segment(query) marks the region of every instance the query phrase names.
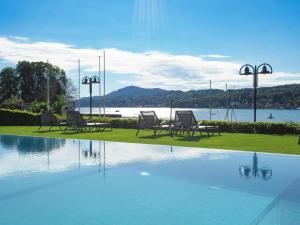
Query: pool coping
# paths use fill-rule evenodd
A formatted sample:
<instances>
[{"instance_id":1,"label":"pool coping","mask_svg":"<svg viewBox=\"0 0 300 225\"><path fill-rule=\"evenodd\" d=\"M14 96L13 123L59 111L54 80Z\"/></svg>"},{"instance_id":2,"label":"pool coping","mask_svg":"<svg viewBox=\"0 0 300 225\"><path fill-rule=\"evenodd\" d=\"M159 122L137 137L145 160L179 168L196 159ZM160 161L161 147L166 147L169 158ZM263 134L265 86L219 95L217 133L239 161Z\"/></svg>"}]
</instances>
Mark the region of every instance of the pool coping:
<instances>
[{"instance_id":1,"label":"pool coping","mask_svg":"<svg viewBox=\"0 0 300 225\"><path fill-rule=\"evenodd\" d=\"M300 157L300 154L288 154L280 153L262 152L260 151L238 150L223 149L211 148L195 147L181 146L177 146L157 144L147 144L143 143L127 142L115 141L97 140L91 139L71 138L57 138L53 137L37 136L24 135L10 134L6 134L0 133L0 135L7 136L27 137L38 138L56 139L63 140L73 140L92 141L104 142L119 143L131 144L142 145L150 145L168 147L186 148L195 149L204 149L214 151L236 152L239 153L254 153L252 152L269 155L288 156L295 157Z\"/></svg>"}]
</instances>

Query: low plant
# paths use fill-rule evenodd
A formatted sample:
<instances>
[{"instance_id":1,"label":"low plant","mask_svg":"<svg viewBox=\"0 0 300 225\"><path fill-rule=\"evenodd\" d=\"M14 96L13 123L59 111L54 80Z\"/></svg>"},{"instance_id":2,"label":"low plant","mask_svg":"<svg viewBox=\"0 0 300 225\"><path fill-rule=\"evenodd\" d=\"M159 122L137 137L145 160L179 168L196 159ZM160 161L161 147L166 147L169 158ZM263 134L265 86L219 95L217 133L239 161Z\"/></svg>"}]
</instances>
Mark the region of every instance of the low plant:
<instances>
[{"instance_id":1,"label":"low plant","mask_svg":"<svg viewBox=\"0 0 300 225\"><path fill-rule=\"evenodd\" d=\"M12 96L1 103L1 108L12 109L10 110L18 109L22 109L23 105L23 100L21 98L14 96Z\"/></svg>"},{"instance_id":2,"label":"low plant","mask_svg":"<svg viewBox=\"0 0 300 225\"><path fill-rule=\"evenodd\" d=\"M47 106L46 102L43 102L35 101L33 102L32 102L30 107L30 111L34 113L40 113L46 110L47 110Z\"/></svg>"}]
</instances>

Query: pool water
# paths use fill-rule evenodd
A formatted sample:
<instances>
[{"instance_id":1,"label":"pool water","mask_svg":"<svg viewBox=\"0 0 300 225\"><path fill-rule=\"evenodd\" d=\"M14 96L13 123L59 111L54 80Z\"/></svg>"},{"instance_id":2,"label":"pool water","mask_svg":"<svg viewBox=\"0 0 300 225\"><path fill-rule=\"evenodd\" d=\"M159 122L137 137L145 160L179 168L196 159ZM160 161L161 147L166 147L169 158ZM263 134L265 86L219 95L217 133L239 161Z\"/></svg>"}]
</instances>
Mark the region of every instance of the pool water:
<instances>
[{"instance_id":1,"label":"pool water","mask_svg":"<svg viewBox=\"0 0 300 225\"><path fill-rule=\"evenodd\" d=\"M38 138L0 135L0 225L94 225L154 225L191 225L195 224L250 225L258 224L265 225L295 225L300 224L300 157L283 155L227 151L207 149L189 148L93 141Z\"/></svg>"}]
</instances>

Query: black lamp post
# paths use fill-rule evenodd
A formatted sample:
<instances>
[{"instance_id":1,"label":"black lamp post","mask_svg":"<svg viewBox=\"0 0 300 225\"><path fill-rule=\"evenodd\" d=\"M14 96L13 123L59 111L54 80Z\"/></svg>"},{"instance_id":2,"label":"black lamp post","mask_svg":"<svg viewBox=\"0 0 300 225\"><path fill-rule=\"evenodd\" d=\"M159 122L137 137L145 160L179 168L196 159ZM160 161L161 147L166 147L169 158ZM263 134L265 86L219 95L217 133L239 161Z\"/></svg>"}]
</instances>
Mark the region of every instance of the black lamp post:
<instances>
[{"instance_id":1,"label":"black lamp post","mask_svg":"<svg viewBox=\"0 0 300 225\"><path fill-rule=\"evenodd\" d=\"M254 104L254 122L256 122L256 118L257 102L257 96L258 78L258 74L272 74L273 72L272 66L266 63L264 63L258 66L255 65L254 68L252 65L248 64L245 65L240 68L239 74L241 75L250 76L248 75L253 75L253 82L254 94L253 98Z\"/></svg>"},{"instance_id":2,"label":"black lamp post","mask_svg":"<svg viewBox=\"0 0 300 225\"><path fill-rule=\"evenodd\" d=\"M100 84L100 78L98 76L88 77L87 76L82 79L82 84L85 85L89 85L90 101L90 117L92 117L92 85L95 84Z\"/></svg>"},{"instance_id":3,"label":"black lamp post","mask_svg":"<svg viewBox=\"0 0 300 225\"><path fill-rule=\"evenodd\" d=\"M172 132L172 122L171 124L172 120L172 113L174 100L171 100L170 105L170 114L169 129L169 133L171 136Z\"/></svg>"}]
</instances>

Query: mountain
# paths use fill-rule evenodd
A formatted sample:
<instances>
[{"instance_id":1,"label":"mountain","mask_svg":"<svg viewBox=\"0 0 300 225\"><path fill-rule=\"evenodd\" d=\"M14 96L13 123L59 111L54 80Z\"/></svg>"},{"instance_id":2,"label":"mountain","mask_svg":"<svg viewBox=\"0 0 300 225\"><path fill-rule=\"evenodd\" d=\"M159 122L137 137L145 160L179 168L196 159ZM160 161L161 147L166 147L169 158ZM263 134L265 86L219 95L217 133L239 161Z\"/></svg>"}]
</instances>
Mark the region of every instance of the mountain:
<instances>
[{"instance_id":1,"label":"mountain","mask_svg":"<svg viewBox=\"0 0 300 225\"><path fill-rule=\"evenodd\" d=\"M130 86L128 87L127 87L120 89L116 91L111 92L107 97L112 98L126 96L147 96L163 94L167 91L162 89L157 88L153 89L147 89L134 86Z\"/></svg>"},{"instance_id":2,"label":"mountain","mask_svg":"<svg viewBox=\"0 0 300 225\"><path fill-rule=\"evenodd\" d=\"M203 90L179 91L165 90L157 88L149 89L133 86L129 86L110 93L105 98L106 107L165 107L169 107L171 101L173 98L175 107L190 108L207 108L210 104L210 91L207 89ZM300 84L293 84L289 85L285 85L270 87L263 87L258 89L257 102L259 108L295 108L300 107ZM211 90L212 107L221 108L226 107L227 103L234 104L236 108L251 108L253 101L253 89L247 87L246 89L230 90L226 94L224 90L216 89ZM99 102L103 102L103 97L95 96L93 99L93 106L95 107L99 106ZM81 99L81 107L89 107L89 97L85 97Z\"/></svg>"}]
</instances>

